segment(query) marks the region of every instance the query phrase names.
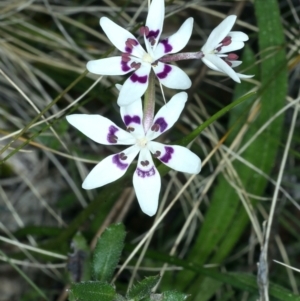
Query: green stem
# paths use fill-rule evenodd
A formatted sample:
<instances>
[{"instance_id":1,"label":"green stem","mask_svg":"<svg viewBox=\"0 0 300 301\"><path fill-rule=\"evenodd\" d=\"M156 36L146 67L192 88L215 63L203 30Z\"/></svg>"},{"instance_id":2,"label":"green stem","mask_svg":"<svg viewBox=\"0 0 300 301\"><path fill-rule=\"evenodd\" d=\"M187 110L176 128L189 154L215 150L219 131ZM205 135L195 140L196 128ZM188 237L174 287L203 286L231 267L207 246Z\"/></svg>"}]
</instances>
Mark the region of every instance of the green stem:
<instances>
[{"instance_id":1,"label":"green stem","mask_svg":"<svg viewBox=\"0 0 300 301\"><path fill-rule=\"evenodd\" d=\"M148 87L145 93L144 100L144 108L143 121L143 125L145 132L146 133L151 126L153 122L155 106L155 75L152 69L149 75L149 82Z\"/></svg>"}]
</instances>

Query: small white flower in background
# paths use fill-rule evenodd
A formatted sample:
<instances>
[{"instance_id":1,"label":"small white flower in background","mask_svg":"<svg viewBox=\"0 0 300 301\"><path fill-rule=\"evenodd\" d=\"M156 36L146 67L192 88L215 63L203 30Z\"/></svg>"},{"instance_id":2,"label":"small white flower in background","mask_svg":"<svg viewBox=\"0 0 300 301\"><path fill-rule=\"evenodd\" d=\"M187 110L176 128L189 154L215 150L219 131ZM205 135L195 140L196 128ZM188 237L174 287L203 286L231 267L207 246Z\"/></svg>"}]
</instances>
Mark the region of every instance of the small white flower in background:
<instances>
[{"instance_id":1,"label":"small white flower in background","mask_svg":"<svg viewBox=\"0 0 300 301\"><path fill-rule=\"evenodd\" d=\"M230 52L240 49L244 47L244 42L248 40L248 36L244 33L239 31L235 32L234 31L230 31L233 26L235 22L237 17L235 15L231 15L222 21L211 33L207 41L201 50L203 54L202 60L208 67L212 69L226 74L231 77L235 81L240 83L240 78L249 78L253 75L247 75L236 73L232 68L238 66L243 62L237 60L239 56Z\"/></svg>"},{"instance_id":2,"label":"small white flower in background","mask_svg":"<svg viewBox=\"0 0 300 301\"><path fill-rule=\"evenodd\" d=\"M192 32L193 22L193 18L190 18L185 21L177 32L169 37L159 41L163 26L165 9L164 4L164 0L152 0L147 17L145 26L140 29L141 36L143 35L146 48L146 52L136 38L128 31L118 25L106 17L100 18L100 25L111 42L122 52L122 56L113 57L90 61L86 64L89 72L102 75L122 75L134 71L132 75L126 80L119 95L118 104L121 106L127 105L142 96L145 92L148 86L149 75L152 69L163 86L174 89L188 89L191 85L191 81L184 71L176 66L160 62L159 59L168 54L176 53L186 46ZM133 94L137 97L135 99L131 98Z\"/></svg>"},{"instance_id":3,"label":"small white flower in background","mask_svg":"<svg viewBox=\"0 0 300 301\"><path fill-rule=\"evenodd\" d=\"M91 189L99 187L112 182L123 176L131 163L139 152L137 167L133 176L133 183L139 204L143 212L152 217L156 213L158 205L158 201L161 185L160 175L153 162L151 154L156 158L166 165L175 170L192 174L196 174L200 172L201 168L201 161L199 157L185 147L167 145L152 141L173 126L178 119L182 111L187 100L187 93L181 92L172 97L170 101L161 108L157 113L149 130L145 133L142 123L143 117L141 98L128 106L122 106L120 109L122 119L128 131L122 129L105 117L98 115L76 114L67 116L67 121L88 137L96 142L107 145L132 145L120 153L108 156L95 166L85 179L82 185L83 189Z\"/></svg>"}]
</instances>

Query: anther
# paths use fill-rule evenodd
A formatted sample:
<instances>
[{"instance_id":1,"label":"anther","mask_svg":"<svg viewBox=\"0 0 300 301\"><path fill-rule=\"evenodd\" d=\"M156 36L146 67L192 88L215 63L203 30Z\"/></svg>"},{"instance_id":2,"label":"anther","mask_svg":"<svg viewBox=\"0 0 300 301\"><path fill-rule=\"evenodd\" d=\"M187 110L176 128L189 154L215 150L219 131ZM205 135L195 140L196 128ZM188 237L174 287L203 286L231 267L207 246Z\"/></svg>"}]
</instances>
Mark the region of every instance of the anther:
<instances>
[{"instance_id":1,"label":"anther","mask_svg":"<svg viewBox=\"0 0 300 301\"><path fill-rule=\"evenodd\" d=\"M125 43L126 47L127 47L131 49L135 46L139 44L138 43L136 40L129 38L128 38Z\"/></svg>"},{"instance_id":2,"label":"anther","mask_svg":"<svg viewBox=\"0 0 300 301\"><path fill-rule=\"evenodd\" d=\"M127 127L127 131L129 132L133 132L135 129L132 127Z\"/></svg>"},{"instance_id":3,"label":"anther","mask_svg":"<svg viewBox=\"0 0 300 301\"><path fill-rule=\"evenodd\" d=\"M142 26L139 30L140 34L143 35L148 36L149 32L149 28L146 26Z\"/></svg>"},{"instance_id":4,"label":"anther","mask_svg":"<svg viewBox=\"0 0 300 301\"><path fill-rule=\"evenodd\" d=\"M136 70L140 68L141 67L141 63L132 62L130 66L132 67L130 68L134 68Z\"/></svg>"},{"instance_id":5,"label":"anther","mask_svg":"<svg viewBox=\"0 0 300 301\"><path fill-rule=\"evenodd\" d=\"M161 152L160 151L156 151L153 155L153 157L158 158L161 154Z\"/></svg>"},{"instance_id":6,"label":"anther","mask_svg":"<svg viewBox=\"0 0 300 301\"><path fill-rule=\"evenodd\" d=\"M131 60L130 55L129 53L122 53L121 58L122 56L122 61L125 62L129 62Z\"/></svg>"},{"instance_id":7,"label":"anther","mask_svg":"<svg viewBox=\"0 0 300 301\"><path fill-rule=\"evenodd\" d=\"M233 53L229 53L227 57L228 60L237 60L239 58L238 55L237 55Z\"/></svg>"},{"instance_id":8,"label":"anther","mask_svg":"<svg viewBox=\"0 0 300 301\"><path fill-rule=\"evenodd\" d=\"M144 166L148 166L149 165L149 161L147 160L143 161L141 161L141 165Z\"/></svg>"},{"instance_id":9,"label":"anther","mask_svg":"<svg viewBox=\"0 0 300 301\"><path fill-rule=\"evenodd\" d=\"M223 46L227 46L231 44L232 40L232 38L228 36L226 36L222 41L221 43Z\"/></svg>"},{"instance_id":10,"label":"anther","mask_svg":"<svg viewBox=\"0 0 300 301\"><path fill-rule=\"evenodd\" d=\"M127 157L124 153L120 153L119 156L120 160L126 160L127 158Z\"/></svg>"},{"instance_id":11,"label":"anther","mask_svg":"<svg viewBox=\"0 0 300 301\"><path fill-rule=\"evenodd\" d=\"M160 127L158 124L153 124L151 128L152 131L157 132L159 131Z\"/></svg>"}]
</instances>

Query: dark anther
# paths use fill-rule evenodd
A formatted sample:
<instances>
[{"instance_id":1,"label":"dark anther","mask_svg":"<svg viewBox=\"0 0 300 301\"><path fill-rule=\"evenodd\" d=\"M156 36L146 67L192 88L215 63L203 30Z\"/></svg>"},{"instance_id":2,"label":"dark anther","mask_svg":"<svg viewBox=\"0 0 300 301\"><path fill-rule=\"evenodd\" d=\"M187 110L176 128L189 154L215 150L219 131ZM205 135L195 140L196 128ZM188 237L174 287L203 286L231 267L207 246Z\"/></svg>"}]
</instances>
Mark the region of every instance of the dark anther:
<instances>
[{"instance_id":1,"label":"dark anther","mask_svg":"<svg viewBox=\"0 0 300 301\"><path fill-rule=\"evenodd\" d=\"M130 55L129 53L122 53L121 58L122 56L122 61L125 62L129 62L131 60Z\"/></svg>"},{"instance_id":2,"label":"dark anther","mask_svg":"<svg viewBox=\"0 0 300 301\"><path fill-rule=\"evenodd\" d=\"M130 48L131 49L139 43L135 40L130 38L128 38L125 43L126 47Z\"/></svg>"},{"instance_id":3,"label":"dark anther","mask_svg":"<svg viewBox=\"0 0 300 301\"><path fill-rule=\"evenodd\" d=\"M157 124L153 124L155 125L152 125L151 130L155 132L158 132L160 128L161 127Z\"/></svg>"},{"instance_id":4,"label":"dark anther","mask_svg":"<svg viewBox=\"0 0 300 301\"><path fill-rule=\"evenodd\" d=\"M129 132L133 132L135 129L132 127L127 127L127 131Z\"/></svg>"},{"instance_id":5,"label":"dark anther","mask_svg":"<svg viewBox=\"0 0 300 301\"><path fill-rule=\"evenodd\" d=\"M118 139L118 137L114 135L110 135L109 138L109 142L112 143L117 143Z\"/></svg>"},{"instance_id":6,"label":"dark anther","mask_svg":"<svg viewBox=\"0 0 300 301\"><path fill-rule=\"evenodd\" d=\"M144 166L148 166L149 165L149 161L147 160L143 161L141 161L141 165Z\"/></svg>"},{"instance_id":7,"label":"dark anther","mask_svg":"<svg viewBox=\"0 0 300 301\"><path fill-rule=\"evenodd\" d=\"M238 55L237 55L234 53L229 53L227 57L228 60L237 60L239 58Z\"/></svg>"},{"instance_id":8,"label":"dark anther","mask_svg":"<svg viewBox=\"0 0 300 301\"><path fill-rule=\"evenodd\" d=\"M156 41L154 37L149 37L149 39L148 39L151 45L154 46L154 45Z\"/></svg>"},{"instance_id":9,"label":"dark anther","mask_svg":"<svg viewBox=\"0 0 300 301\"><path fill-rule=\"evenodd\" d=\"M148 36L149 32L149 28L146 26L142 26L139 30L141 35L143 35Z\"/></svg>"},{"instance_id":10,"label":"dark anther","mask_svg":"<svg viewBox=\"0 0 300 301\"><path fill-rule=\"evenodd\" d=\"M152 155L156 158L160 157L161 153L160 151L156 151L155 154Z\"/></svg>"},{"instance_id":11,"label":"dark anther","mask_svg":"<svg viewBox=\"0 0 300 301\"><path fill-rule=\"evenodd\" d=\"M132 62L130 65L132 69L133 68L136 70L140 68L141 67L141 63Z\"/></svg>"},{"instance_id":12,"label":"dark anther","mask_svg":"<svg viewBox=\"0 0 300 301\"><path fill-rule=\"evenodd\" d=\"M230 38L232 37L227 36L221 41L223 42L221 42L223 46L229 46L227 45L231 44L232 39Z\"/></svg>"},{"instance_id":13,"label":"dark anther","mask_svg":"<svg viewBox=\"0 0 300 301\"><path fill-rule=\"evenodd\" d=\"M126 160L127 158L127 157L124 153L120 153L119 156L120 160Z\"/></svg>"}]
</instances>

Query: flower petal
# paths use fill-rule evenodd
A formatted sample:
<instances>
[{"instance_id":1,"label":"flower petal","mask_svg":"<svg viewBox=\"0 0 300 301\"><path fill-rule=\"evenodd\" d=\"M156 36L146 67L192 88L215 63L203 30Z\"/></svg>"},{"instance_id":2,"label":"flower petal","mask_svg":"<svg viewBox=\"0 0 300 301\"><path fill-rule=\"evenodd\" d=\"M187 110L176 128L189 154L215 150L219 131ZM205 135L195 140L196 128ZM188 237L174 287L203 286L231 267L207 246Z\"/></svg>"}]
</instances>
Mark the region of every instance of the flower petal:
<instances>
[{"instance_id":1,"label":"flower petal","mask_svg":"<svg viewBox=\"0 0 300 301\"><path fill-rule=\"evenodd\" d=\"M157 211L159 195L161 186L161 181L159 173L156 168L154 164L150 153L148 149L141 149L138 161L138 165L133 177L133 183L137 198L142 211L149 216L153 216Z\"/></svg>"},{"instance_id":2,"label":"flower petal","mask_svg":"<svg viewBox=\"0 0 300 301\"><path fill-rule=\"evenodd\" d=\"M237 73L237 76L242 79L245 78L246 79L247 78L251 78L255 76L253 75L248 75Z\"/></svg>"},{"instance_id":3,"label":"flower petal","mask_svg":"<svg viewBox=\"0 0 300 301\"><path fill-rule=\"evenodd\" d=\"M239 83L240 83L240 80L236 73L225 61L214 54L206 54L202 59L202 60L208 67L212 69L226 74L230 77L235 81Z\"/></svg>"},{"instance_id":4,"label":"flower petal","mask_svg":"<svg viewBox=\"0 0 300 301\"><path fill-rule=\"evenodd\" d=\"M113 57L89 61L86 66L89 72L96 74L105 75L122 75L134 70L128 63L130 62L123 62L121 56L117 56L119 57Z\"/></svg>"},{"instance_id":5,"label":"flower petal","mask_svg":"<svg viewBox=\"0 0 300 301\"><path fill-rule=\"evenodd\" d=\"M122 52L126 52L138 57L141 57L145 51L144 50L136 38L128 31L115 23L108 18L103 16L100 20L100 25L104 31L108 38L116 48L117 48ZM126 41L129 39L136 41L136 45L131 48L126 47Z\"/></svg>"},{"instance_id":6,"label":"flower petal","mask_svg":"<svg viewBox=\"0 0 300 301\"><path fill-rule=\"evenodd\" d=\"M135 145L128 148L120 153L109 156L104 159L99 163L95 166L85 179L82 185L82 188L87 189L92 189L103 186L116 180L123 176L127 170L129 166L138 153L140 149Z\"/></svg>"},{"instance_id":7,"label":"flower petal","mask_svg":"<svg viewBox=\"0 0 300 301\"><path fill-rule=\"evenodd\" d=\"M145 136L144 130L142 122L143 118L142 101L140 97L139 99L133 102L127 106L121 106L120 109L121 116L124 123L130 133L136 138L141 138Z\"/></svg>"},{"instance_id":8,"label":"flower petal","mask_svg":"<svg viewBox=\"0 0 300 301\"><path fill-rule=\"evenodd\" d=\"M128 145L135 144L136 139L129 133L120 128L115 124L107 118L100 115L78 114L72 114L74 115L65 116L68 122L75 127L85 135L94 141L106 145Z\"/></svg>"},{"instance_id":9,"label":"flower petal","mask_svg":"<svg viewBox=\"0 0 300 301\"><path fill-rule=\"evenodd\" d=\"M161 83L165 86L169 88L176 89L187 89L191 87L191 80L183 70L176 66L162 63L163 62L158 62L157 66L154 66L153 69Z\"/></svg>"},{"instance_id":10,"label":"flower petal","mask_svg":"<svg viewBox=\"0 0 300 301\"><path fill-rule=\"evenodd\" d=\"M117 101L119 106L125 106L130 104L140 98L145 92L148 86L149 74L151 69L151 65L147 63L145 63L137 70L127 79L122 87Z\"/></svg>"},{"instance_id":11,"label":"flower petal","mask_svg":"<svg viewBox=\"0 0 300 301\"><path fill-rule=\"evenodd\" d=\"M242 32L238 31L232 31L226 36L230 36L232 39L232 41L240 41L244 42L249 40L249 39L248 35Z\"/></svg>"},{"instance_id":12,"label":"flower petal","mask_svg":"<svg viewBox=\"0 0 300 301\"><path fill-rule=\"evenodd\" d=\"M171 98L169 102L164 105L157 113L154 118L153 124L151 128L147 132L146 136L150 141L156 138L164 132L171 128L179 118L180 115L185 105L188 96L186 92L181 92L176 94Z\"/></svg>"},{"instance_id":13,"label":"flower petal","mask_svg":"<svg viewBox=\"0 0 300 301\"><path fill-rule=\"evenodd\" d=\"M152 154L156 157L163 163L169 167L175 170L182 172L193 174L198 174L201 169L201 162L200 158L186 147L178 146L165 145L157 142L152 141L148 143L148 147Z\"/></svg>"},{"instance_id":14,"label":"flower petal","mask_svg":"<svg viewBox=\"0 0 300 301\"><path fill-rule=\"evenodd\" d=\"M242 64L242 61L236 61L238 60L234 61L230 61L231 65L231 68L234 68Z\"/></svg>"},{"instance_id":15,"label":"flower petal","mask_svg":"<svg viewBox=\"0 0 300 301\"><path fill-rule=\"evenodd\" d=\"M184 48L189 40L192 33L193 25L193 18L190 17L185 21L176 33L167 38L160 41L156 47L154 56L155 60L157 60L163 56L167 54L176 53Z\"/></svg>"},{"instance_id":16,"label":"flower petal","mask_svg":"<svg viewBox=\"0 0 300 301\"><path fill-rule=\"evenodd\" d=\"M148 33L147 38L151 43L151 39L154 39L152 45L155 50L155 48L158 42L162 31L163 25L164 20L165 10L164 0L152 0L147 17L145 26L146 25L149 29L149 35Z\"/></svg>"},{"instance_id":17,"label":"flower petal","mask_svg":"<svg viewBox=\"0 0 300 301\"><path fill-rule=\"evenodd\" d=\"M235 22L237 17L234 15L232 15L227 17L212 31L207 40L207 41L201 49L201 51L205 53L210 52L217 47L217 46L229 33Z\"/></svg>"}]
</instances>

